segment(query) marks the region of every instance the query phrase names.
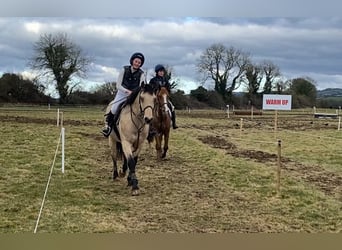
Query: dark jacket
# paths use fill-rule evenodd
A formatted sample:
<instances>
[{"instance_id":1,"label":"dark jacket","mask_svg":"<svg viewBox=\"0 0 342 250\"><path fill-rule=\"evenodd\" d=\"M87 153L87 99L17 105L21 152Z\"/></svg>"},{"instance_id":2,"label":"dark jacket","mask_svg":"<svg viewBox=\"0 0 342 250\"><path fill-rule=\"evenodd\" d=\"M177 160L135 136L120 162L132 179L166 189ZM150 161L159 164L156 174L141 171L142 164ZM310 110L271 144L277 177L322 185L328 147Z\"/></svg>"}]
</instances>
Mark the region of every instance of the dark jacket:
<instances>
[{"instance_id":1,"label":"dark jacket","mask_svg":"<svg viewBox=\"0 0 342 250\"><path fill-rule=\"evenodd\" d=\"M140 79L143 72L141 69L138 70L133 73L131 71L131 66L125 66L124 69L125 70L122 82L122 86L127 89L132 90L133 90L139 87L140 83Z\"/></svg>"},{"instance_id":2,"label":"dark jacket","mask_svg":"<svg viewBox=\"0 0 342 250\"><path fill-rule=\"evenodd\" d=\"M165 77L156 76L152 78L149 83L154 89L159 89L161 87L166 87L166 89L167 89L169 93L171 89L171 86L169 82Z\"/></svg>"}]
</instances>

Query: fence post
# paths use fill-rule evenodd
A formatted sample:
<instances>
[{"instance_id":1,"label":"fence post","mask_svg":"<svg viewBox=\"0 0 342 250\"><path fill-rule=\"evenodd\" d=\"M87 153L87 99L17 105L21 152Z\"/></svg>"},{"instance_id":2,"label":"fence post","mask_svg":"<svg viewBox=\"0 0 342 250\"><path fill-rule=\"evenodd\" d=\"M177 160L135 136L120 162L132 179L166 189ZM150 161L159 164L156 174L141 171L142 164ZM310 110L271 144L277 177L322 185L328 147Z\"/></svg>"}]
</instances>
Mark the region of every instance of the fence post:
<instances>
[{"instance_id":1,"label":"fence post","mask_svg":"<svg viewBox=\"0 0 342 250\"><path fill-rule=\"evenodd\" d=\"M243 118L241 118L240 121L240 134L242 134L243 126Z\"/></svg>"},{"instance_id":2,"label":"fence post","mask_svg":"<svg viewBox=\"0 0 342 250\"><path fill-rule=\"evenodd\" d=\"M338 127L338 131L340 131L341 127L341 115L339 118Z\"/></svg>"},{"instance_id":3,"label":"fence post","mask_svg":"<svg viewBox=\"0 0 342 250\"><path fill-rule=\"evenodd\" d=\"M59 127L59 120L60 112L58 107L57 112L57 127Z\"/></svg>"},{"instance_id":4,"label":"fence post","mask_svg":"<svg viewBox=\"0 0 342 250\"><path fill-rule=\"evenodd\" d=\"M229 105L226 105L227 109L227 118L229 118Z\"/></svg>"},{"instance_id":5,"label":"fence post","mask_svg":"<svg viewBox=\"0 0 342 250\"><path fill-rule=\"evenodd\" d=\"M275 115L274 128L274 132L275 138L277 134L277 130L278 116L278 112L279 111L275 110Z\"/></svg>"},{"instance_id":6,"label":"fence post","mask_svg":"<svg viewBox=\"0 0 342 250\"><path fill-rule=\"evenodd\" d=\"M65 145L65 129L63 126L61 131L62 141L62 173L64 174L65 167L64 163L65 159L65 153L64 149Z\"/></svg>"},{"instance_id":7,"label":"fence post","mask_svg":"<svg viewBox=\"0 0 342 250\"><path fill-rule=\"evenodd\" d=\"M63 126L63 115L64 115L63 111L61 112L59 113L61 113L60 116L60 124L62 128Z\"/></svg>"},{"instance_id":8,"label":"fence post","mask_svg":"<svg viewBox=\"0 0 342 250\"><path fill-rule=\"evenodd\" d=\"M277 182L276 187L278 196L280 193L280 183L281 167L281 140L278 140L277 153L278 151L277 158Z\"/></svg>"}]
</instances>

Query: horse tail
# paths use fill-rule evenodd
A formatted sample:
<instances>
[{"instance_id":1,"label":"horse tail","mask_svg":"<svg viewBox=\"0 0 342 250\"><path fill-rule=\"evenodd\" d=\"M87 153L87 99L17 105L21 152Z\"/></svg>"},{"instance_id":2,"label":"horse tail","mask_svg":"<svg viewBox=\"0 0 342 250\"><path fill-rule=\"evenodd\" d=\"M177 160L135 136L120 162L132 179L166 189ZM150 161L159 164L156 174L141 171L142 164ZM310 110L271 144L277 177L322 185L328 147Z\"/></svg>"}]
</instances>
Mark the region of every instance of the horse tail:
<instances>
[{"instance_id":1,"label":"horse tail","mask_svg":"<svg viewBox=\"0 0 342 250\"><path fill-rule=\"evenodd\" d=\"M117 154L117 158L121 160L123 156L123 150L121 142L116 142Z\"/></svg>"}]
</instances>

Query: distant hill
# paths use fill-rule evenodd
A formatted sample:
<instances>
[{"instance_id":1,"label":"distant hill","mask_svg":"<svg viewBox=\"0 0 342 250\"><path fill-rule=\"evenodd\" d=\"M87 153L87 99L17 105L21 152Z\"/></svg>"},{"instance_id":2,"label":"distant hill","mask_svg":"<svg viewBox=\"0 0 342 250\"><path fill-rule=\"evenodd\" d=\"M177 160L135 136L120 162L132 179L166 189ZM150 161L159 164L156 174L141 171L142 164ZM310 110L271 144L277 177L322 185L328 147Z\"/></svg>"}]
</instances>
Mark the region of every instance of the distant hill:
<instances>
[{"instance_id":1,"label":"distant hill","mask_svg":"<svg viewBox=\"0 0 342 250\"><path fill-rule=\"evenodd\" d=\"M342 89L340 88L329 88L322 90L318 90L317 92L317 96L318 98L331 97L342 97Z\"/></svg>"}]
</instances>

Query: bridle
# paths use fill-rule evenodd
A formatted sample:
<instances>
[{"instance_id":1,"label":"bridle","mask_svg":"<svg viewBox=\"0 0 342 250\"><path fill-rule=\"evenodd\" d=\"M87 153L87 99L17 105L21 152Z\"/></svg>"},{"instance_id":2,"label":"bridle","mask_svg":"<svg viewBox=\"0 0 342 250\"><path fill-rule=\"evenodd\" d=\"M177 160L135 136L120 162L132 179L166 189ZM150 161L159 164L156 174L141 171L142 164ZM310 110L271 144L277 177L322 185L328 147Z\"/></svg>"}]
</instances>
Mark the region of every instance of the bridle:
<instances>
[{"instance_id":1,"label":"bridle","mask_svg":"<svg viewBox=\"0 0 342 250\"><path fill-rule=\"evenodd\" d=\"M158 105L160 110L165 112L166 111L168 110L168 103L167 99L165 103L165 100L164 98L162 98L163 100L163 102L160 102L159 98L157 98L158 102ZM160 96L163 97L163 95ZM168 96L167 93L166 95ZM163 108L164 107L166 108Z\"/></svg>"},{"instance_id":2,"label":"bridle","mask_svg":"<svg viewBox=\"0 0 342 250\"><path fill-rule=\"evenodd\" d=\"M142 106L141 99L141 92L143 91L140 91L139 96L139 105L140 113L138 114L135 113L132 108L132 103L130 106L131 118L132 122L136 128L138 132L138 136L137 141L138 142L140 138L140 135L146 124L143 119L145 112L148 108L151 108L152 112L153 112L154 107L150 106L152 105L149 105L143 108ZM133 118L133 115L137 117L142 121L142 125L140 126L138 126L135 122Z\"/></svg>"}]
</instances>

